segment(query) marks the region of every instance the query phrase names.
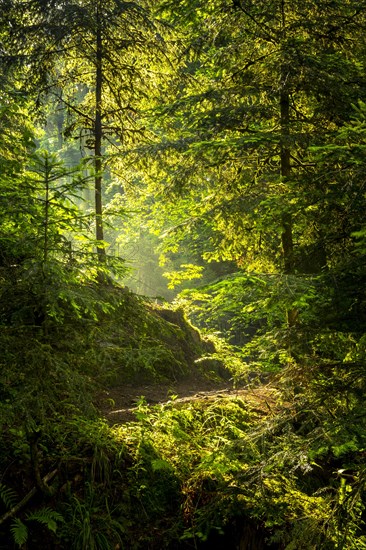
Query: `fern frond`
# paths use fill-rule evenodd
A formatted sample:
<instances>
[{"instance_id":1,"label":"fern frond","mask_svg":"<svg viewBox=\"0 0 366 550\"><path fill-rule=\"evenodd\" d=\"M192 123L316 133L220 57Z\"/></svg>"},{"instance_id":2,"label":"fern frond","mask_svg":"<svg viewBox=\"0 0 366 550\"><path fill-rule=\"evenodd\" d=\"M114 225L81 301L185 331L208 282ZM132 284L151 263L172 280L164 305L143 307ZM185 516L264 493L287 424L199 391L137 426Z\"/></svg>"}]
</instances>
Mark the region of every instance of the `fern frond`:
<instances>
[{"instance_id":1,"label":"fern frond","mask_svg":"<svg viewBox=\"0 0 366 550\"><path fill-rule=\"evenodd\" d=\"M0 484L0 497L3 502L8 509L12 508L14 506L18 499L16 492L12 489L2 484Z\"/></svg>"},{"instance_id":2,"label":"fern frond","mask_svg":"<svg viewBox=\"0 0 366 550\"><path fill-rule=\"evenodd\" d=\"M27 541L28 537L28 531L27 527L19 518L15 518L12 522L12 524L10 528L14 541L18 546L22 546Z\"/></svg>"},{"instance_id":3,"label":"fern frond","mask_svg":"<svg viewBox=\"0 0 366 550\"><path fill-rule=\"evenodd\" d=\"M36 511L28 514L27 515L27 520L36 521L44 525L51 531L55 533L57 528L57 522L63 522L64 520L63 516L59 513L52 509L48 507L44 507Z\"/></svg>"}]
</instances>

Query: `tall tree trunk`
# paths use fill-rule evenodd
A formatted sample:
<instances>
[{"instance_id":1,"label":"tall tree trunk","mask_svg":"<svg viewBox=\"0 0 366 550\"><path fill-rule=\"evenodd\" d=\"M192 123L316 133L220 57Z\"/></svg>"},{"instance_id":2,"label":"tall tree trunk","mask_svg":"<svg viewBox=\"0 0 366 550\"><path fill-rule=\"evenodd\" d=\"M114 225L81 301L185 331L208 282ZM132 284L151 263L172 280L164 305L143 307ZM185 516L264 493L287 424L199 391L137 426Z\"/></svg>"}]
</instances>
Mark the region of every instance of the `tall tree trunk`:
<instances>
[{"instance_id":1,"label":"tall tree trunk","mask_svg":"<svg viewBox=\"0 0 366 550\"><path fill-rule=\"evenodd\" d=\"M286 62L283 58L285 52L282 52L280 83L280 117L281 139L280 157L281 167L281 178L286 181L290 177L291 173L290 134L290 95L288 85L288 71ZM282 226L281 241L284 266L283 270L285 275L292 275L295 271L294 253L293 240L293 227L292 216L290 212L284 212L282 215ZM287 322L289 327L294 326L297 320L298 312L295 308L291 308L287 310ZM285 0L281 0L282 24L282 39L285 40L286 27Z\"/></svg>"},{"instance_id":2,"label":"tall tree trunk","mask_svg":"<svg viewBox=\"0 0 366 550\"><path fill-rule=\"evenodd\" d=\"M288 143L289 139L289 115L290 109L289 94L285 87L281 92L280 102L281 106L281 178L286 179L291 175L290 148ZM282 216L282 229L281 238L284 268L283 267L284 274L289 275L293 274L295 270L293 240L293 226L291 213L285 212ZM290 328L296 324L298 313L297 309L293 308L289 308L286 313L287 319L287 323Z\"/></svg>"},{"instance_id":3,"label":"tall tree trunk","mask_svg":"<svg viewBox=\"0 0 366 550\"><path fill-rule=\"evenodd\" d=\"M48 261L48 255L49 245L48 241L49 235L49 215L50 199L49 195L50 191L50 178L49 159L47 155L45 157L45 161L44 168L45 166L44 175L45 194L45 198L44 227L43 252L43 265Z\"/></svg>"},{"instance_id":4,"label":"tall tree trunk","mask_svg":"<svg viewBox=\"0 0 366 550\"><path fill-rule=\"evenodd\" d=\"M291 171L289 139L289 113L290 111L289 106L290 104L288 91L285 88L281 90L280 103L281 144L281 177L285 179L289 178ZM294 255L293 246L292 223L292 217L290 213L284 213L282 216L282 230L281 239L285 274L290 274L294 273ZM286 78L286 75L282 74L282 78Z\"/></svg>"},{"instance_id":5,"label":"tall tree trunk","mask_svg":"<svg viewBox=\"0 0 366 550\"><path fill-rule=\"evenodd\" d=\"M96 70L95 93L95 103L96 105L94 127L94 138L95 142L94 147L95 188L95 204L96 226L97 254L99 263L105 263L106 259L106 253L104 244L103 217L102 192L102 141L103 137L102 124L102 97L103 75L103 58L101 21L99 1L97 2L96 19L97 26L96 41Z\"/></svg>"},{"instance_id":6,"label":"tall tree trunk","mask_svg":"<svg viewBox=\"0 0 366 550\"><path fill-rule=\"evenodd\" d=\"M57 129L58 149L61 150L63 146L63 136L64 120L64 116L63 103L61 97L58 102L56 118Z\"/></svg>"}]
</instances>

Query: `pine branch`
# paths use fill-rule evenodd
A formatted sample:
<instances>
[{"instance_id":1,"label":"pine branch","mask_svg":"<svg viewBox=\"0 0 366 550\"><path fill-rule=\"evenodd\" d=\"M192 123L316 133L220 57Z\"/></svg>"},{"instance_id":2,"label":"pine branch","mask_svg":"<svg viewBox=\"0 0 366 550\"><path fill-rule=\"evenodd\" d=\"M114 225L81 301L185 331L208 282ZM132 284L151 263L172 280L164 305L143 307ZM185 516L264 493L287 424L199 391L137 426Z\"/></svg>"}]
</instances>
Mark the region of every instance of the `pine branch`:
<instances>
[{"instance_id":1,"label":"pine branch","mask_svg":"<svg viewBox=\"0 0 366 550\"><path fill-rule=\"evenodd\" d=\"M60 95L55 92L51 92L54 96L71 110L78 114L83 118L86 119L94 125L94 119L92 118L84 112L83 112L73 105L67 101Z\"/></svg>"},{"instance_id":2,"label":"pine branch","mask_svg":"<svg viewBox=\"0 0 366 550\"><path fill-rule=\"evenodd\" d=\"M256 24L265 35L267 39L268 40L274 44L277 44L278 42L272 32L272 31L268 25L263 22L258 21L248 10L244 8L240 0L233 0L233 5L241 11L250 19Z\"/></svg>"}]
</instances>

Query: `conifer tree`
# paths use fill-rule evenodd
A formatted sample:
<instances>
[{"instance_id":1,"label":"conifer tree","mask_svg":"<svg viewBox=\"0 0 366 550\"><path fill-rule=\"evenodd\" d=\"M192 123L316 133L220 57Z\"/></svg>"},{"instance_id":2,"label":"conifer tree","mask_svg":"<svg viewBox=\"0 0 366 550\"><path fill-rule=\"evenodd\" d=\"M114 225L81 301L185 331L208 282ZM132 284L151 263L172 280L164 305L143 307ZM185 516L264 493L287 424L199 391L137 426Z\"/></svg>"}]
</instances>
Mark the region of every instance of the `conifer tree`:
<instances>
[{"instance_id":1,"label":"conifer tree","mask_svg":"<svg viewBox=\"0 0 366 550\"><path fill-rule=\"evenodd\" d=\"M365 95L365 77L359 57L365 19L365 2L291 2L276 0L263 3L218 1L205 5L198 1L187 6L183 3L161 2L161 10L185 36L187 47L185 78L168 106L157 106L157 144L150 148L154 172L149 184L156 191L156 172L161 171L161 189L185 189L185 193L197 196L196 217L212 231L206 256L232 259L252 269L278 270L286 274L318 272L326 267L332 243L324 241L324 233L316 218L317 186L317 166L312 154L312 146L331 143L335 131L352 116L354 103ZM190 228L194 230L194 217L187 213L191 220ZM158 143L163 131L165 137Z\"/></svg>"},{"instance_id":2,"label":"conifer tree","mask_svg":"<svg viewBox=\"0 0 366 550\"><path fill-rule=\"evenodd\" d=\"M113 154L120 153L130 142L143 133L138 121L138 110L141 99L149 96L155 90L154 71L146 61L160 63L164 58L166 49L158 24L151 16L148 5L138 2L87 0L80 2L55 3L51 0L37 0L27 3L11 0L6 18L10 21L11 31L5 33L4 40L6 46L4 58L10 68L20 66L24 69L22 80L23 88L38 96L39 101L55 101L58 106L63 105L67 114L63 132L66 137L80 137L82 149L92 151L90 157L94 172L96 249L99 263L104 264L106 260L104 237L102 196L103 192L103 180L107 169L106 144L113 149Z\"/></svg>"}]
</instances>

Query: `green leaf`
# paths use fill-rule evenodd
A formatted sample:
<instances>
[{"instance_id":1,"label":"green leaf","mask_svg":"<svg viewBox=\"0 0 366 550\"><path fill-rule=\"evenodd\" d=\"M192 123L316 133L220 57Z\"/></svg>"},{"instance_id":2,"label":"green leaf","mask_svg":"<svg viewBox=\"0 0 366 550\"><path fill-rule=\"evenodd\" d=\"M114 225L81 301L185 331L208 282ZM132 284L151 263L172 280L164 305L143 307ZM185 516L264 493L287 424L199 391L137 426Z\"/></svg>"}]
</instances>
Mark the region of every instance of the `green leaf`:
<instances>
[{"instance_id":1,"label":"green leaf","mask_svg":"<svg viewBox=\"0 0 366 550\"><path fill-rule=\"evenodd\" d=\"M64 520L63 516L56 511L48 507L44 507L37 511L27 515L27 520L31 520L36 521L44 525L51 531L55 533L57 529L57 522L63 522Z\"/></svg>"},{"instance_id":2,"label":"green leaf","mask_svg":"<svg viewBox=\"0 0 366 550\"><path fill-rule=\"evenodd\" d=\"M16 492L12 489L2 484L0 484L0 497L6 506L6 507L10 509L17 501L17 496Z\"/></svg>"},{"instance_id":3,"label":"green leaf","mask_svg":"<svg viewBox=\"0 0 366 550\"><path fill-rule=\"evenodd\" d=\"M28 538L28 531L27 527L19 518L15 518L12 523L12 525L10 529L15 543L19 546L21 546L27 542Z\"/></svg>"}]
</instances>

